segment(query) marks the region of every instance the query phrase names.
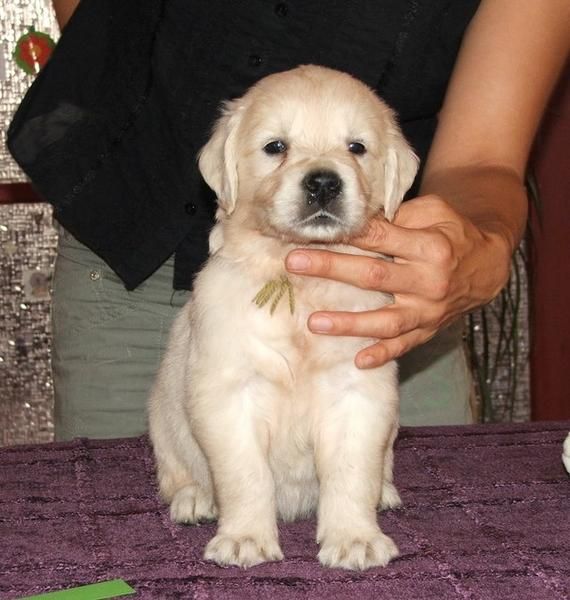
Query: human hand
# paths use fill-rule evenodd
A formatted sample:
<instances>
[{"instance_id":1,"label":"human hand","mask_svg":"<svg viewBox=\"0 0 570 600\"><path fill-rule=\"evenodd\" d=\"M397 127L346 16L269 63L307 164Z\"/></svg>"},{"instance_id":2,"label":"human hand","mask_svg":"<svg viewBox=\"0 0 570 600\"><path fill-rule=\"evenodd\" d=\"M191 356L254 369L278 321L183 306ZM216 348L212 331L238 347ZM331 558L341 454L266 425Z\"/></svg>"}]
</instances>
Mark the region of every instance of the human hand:
<instances>
[{"instance_id":1,"label":"human hand","mask_svg":"<svg viewBox=\"0 0 570 600\"><path fill-rule=\"evenodd\" d=\"M378 342L357 353L355 363L360 369L377 367L404 354L412 348L425 342L460 315L489 301L497 295L508 279L512 250L505 236L492 228L477 227L438 195L427 195L402 204L393 224L379 217L372 220L364 233L350 242L358 248L393 256L393 262L371 257L308 249L294 250L286 258L286 267L291 273L331 279L351 284L360 288L390 293L394 295L394 303L376 310L363 312L316 312L311 315L308 322L309 330L319 334L378 338Z\"/></svg>"}]
</instances>

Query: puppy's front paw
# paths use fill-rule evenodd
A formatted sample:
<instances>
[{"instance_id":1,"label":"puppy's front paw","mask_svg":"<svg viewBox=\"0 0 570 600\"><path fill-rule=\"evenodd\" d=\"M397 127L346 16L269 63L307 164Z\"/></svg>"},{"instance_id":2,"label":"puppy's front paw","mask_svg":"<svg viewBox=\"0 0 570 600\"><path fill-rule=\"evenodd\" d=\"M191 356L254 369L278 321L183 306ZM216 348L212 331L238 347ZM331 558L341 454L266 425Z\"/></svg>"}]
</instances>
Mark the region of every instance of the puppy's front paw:
<instances>
[{"instance_id":1,"label":"puppy's front paw","mask_svg":"<svg viewBox=\"0 0 570 600\"><path fill-rule=\"evenodd\" d=\"M380 507L382 510L389 509L399 508L402 504L399 494L396 488L393 483L388 482L384 482L382 486L382 491L381 496Z\"/></svg>"},{"instance_id":2,"label":"puppy's front paw","mask_svg":"<svg viewBox=\"0 0 570 600\"><path fill-rule=\"evenodd\" d=\"M172 500L170 507L170 515L172 520L176 522L188 524L193 524L205 521L211 521L217 519L217 509L211 495L206 492L200 485L192 484L184 487L177 491Z\"/></svg>"},{"instance_id":3,"label":"puppy's front paw","mask_svg":"<svg viewBox=\"0 0 570 600\"><path fill-rule=\"evenodd\" d=\"M268 561L274 561L283 559L283 554L277 540L272 537L266 537L254 535L245 535L241 536L233 535L218 534L207 545L204 556L207 560L211 560L220 565L234 565L246 568Z\"/></svg>"},{"instance_id":4,"label":"puppy's front paw","mask_svg":"<svg viewBox=\"0 0 570 600\"><path fill-rule=\"evenodd\" d=\"M390 538L379 530L370 534L353 535L349 533L332 533L324 537L318 557L323 566L334 567L356 570L363 570L377 566L385 566L399 554L397 547Z\"/></svg>"}]
</instances>

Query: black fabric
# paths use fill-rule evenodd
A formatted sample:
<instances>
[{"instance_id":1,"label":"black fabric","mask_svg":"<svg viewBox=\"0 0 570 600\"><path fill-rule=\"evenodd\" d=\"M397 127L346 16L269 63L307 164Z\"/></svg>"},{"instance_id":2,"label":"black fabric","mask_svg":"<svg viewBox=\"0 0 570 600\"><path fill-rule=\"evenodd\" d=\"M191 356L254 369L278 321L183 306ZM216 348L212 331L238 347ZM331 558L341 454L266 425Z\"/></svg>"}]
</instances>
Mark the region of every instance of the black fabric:
<instances>
[{"instance_id":1,"label":"black fabric","mask_svg":"<svg viewBox=\"0 0 570 600\"><path fill-rule=\"evenodd\" d=\"M214 214L214 198L197 171L196 154L207 138L221 101L240 95L260 77L306 63L320 64L349 72L375 89L398 113L403 130L421 158L426 158L443 98L464 31L480 0L385 0L381 1L305 0L274 2L259 0L82 0L61 38L52 57L29 90L8 131L8 147L41 195L53 205L57 220L112 267L130 290L135 288L176 251L175 288L191 288L193 275L207 256L207 238Z\"/></svg>"}]
</instances>

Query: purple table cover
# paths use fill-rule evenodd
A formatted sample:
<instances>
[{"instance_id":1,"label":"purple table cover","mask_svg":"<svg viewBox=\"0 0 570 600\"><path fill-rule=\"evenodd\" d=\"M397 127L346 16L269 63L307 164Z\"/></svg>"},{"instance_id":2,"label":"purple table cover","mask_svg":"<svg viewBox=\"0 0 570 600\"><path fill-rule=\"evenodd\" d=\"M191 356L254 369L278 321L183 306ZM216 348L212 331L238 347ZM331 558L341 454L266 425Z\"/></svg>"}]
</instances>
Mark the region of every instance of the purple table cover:
<instances>
[{"instance_id":1,"label":"purple table cover","mask_svg":"<svg viewBox=\"0 0 570 600\"><path fill-rule=\"evenodd\" d=\"M396 451L396 479L405 507L378 515L383 529L394 538L402 555L387 567L358 572L322 568L316 560L315 520L280 525L280 540L286 559L245 570L219 567L202 559L203 548L214 532L214 525L184 526L172 523L156 492L152 454L147 437L108 441L78 440L68 443L13 447L0 450L0 598L9 599L122 577L137 591L136 598L172 598L236 600L261 599L438 599L547 600L569 598L570 589L570 480L561 463L561 445L570 426L569 422L515 425L401 429Z\"/></svg>"}]
</instances>

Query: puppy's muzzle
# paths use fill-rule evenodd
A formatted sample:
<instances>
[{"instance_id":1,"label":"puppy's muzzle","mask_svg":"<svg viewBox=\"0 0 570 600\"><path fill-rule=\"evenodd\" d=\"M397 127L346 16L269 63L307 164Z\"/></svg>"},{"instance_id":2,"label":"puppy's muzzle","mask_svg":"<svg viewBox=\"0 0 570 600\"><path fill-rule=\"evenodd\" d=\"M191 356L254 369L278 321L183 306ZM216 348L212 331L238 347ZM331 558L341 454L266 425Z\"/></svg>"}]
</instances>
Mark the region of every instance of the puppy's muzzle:
<instances>
[{"instance_id":1,"label":"puppy's muzzle","mask_svg":"<svg viewBox=\"0 0 570 600\"><path fill-rule=\"evenodd\" d=\"M331 170L317 170L308 173L302 180L302 185L305 192L305 196L308 206L316 205L321 208L327 208L332 202L338 198L342 191L342 181L338 174Z\"/></svg>"}]
</instances>

